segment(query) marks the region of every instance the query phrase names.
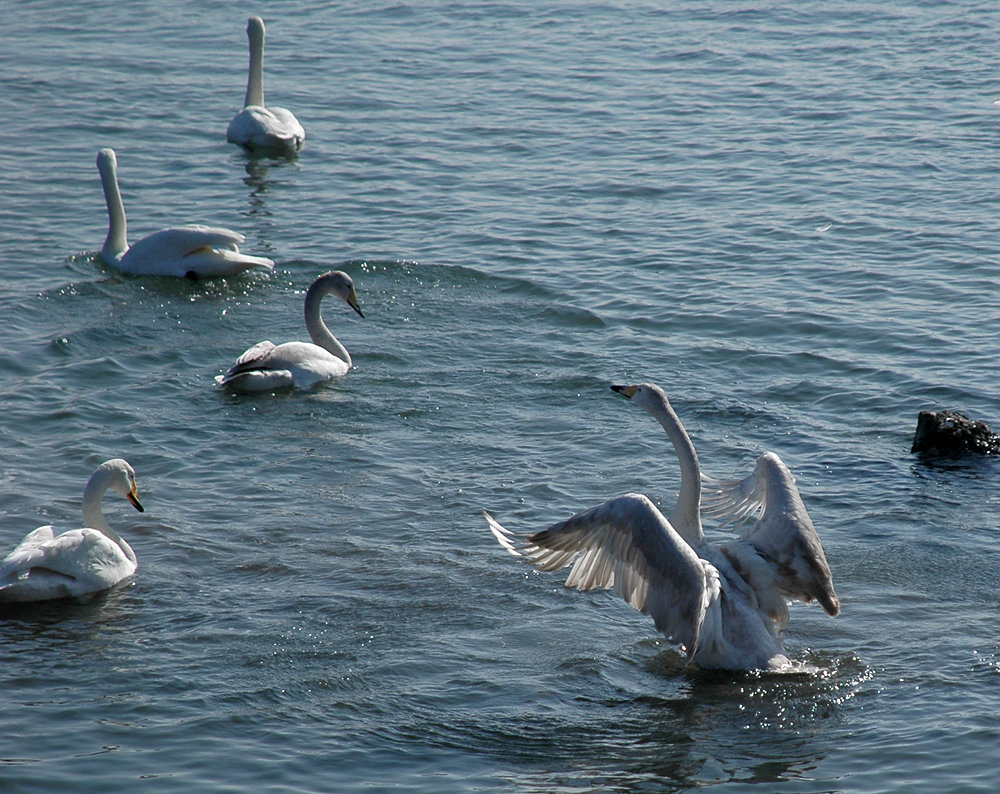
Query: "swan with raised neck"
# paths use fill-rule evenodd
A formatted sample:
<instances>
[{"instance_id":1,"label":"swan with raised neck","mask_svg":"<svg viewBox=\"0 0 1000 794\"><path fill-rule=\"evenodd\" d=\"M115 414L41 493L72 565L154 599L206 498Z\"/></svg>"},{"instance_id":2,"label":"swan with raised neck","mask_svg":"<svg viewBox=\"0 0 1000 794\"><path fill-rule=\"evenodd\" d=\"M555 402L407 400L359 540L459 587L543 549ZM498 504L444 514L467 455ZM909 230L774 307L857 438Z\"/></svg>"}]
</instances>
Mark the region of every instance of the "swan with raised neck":
<instances>
[{"instance_id":1,"label":"swan with raised neck","mask_svg":"<svg viewBox=\"0 0 1000 794\"><path fill-rule=\"evenodd\" d=\"M265 103L263 84L263 70L265 27L262 18L255 16L249 18L247 28L249 47L249 66L244 106L231 121L227 129L227 140L251 149L276 150L293 153L300 149L305 139L305 131L293 113L286 108L274 106L269 108Z\"/></svg>"},{"instance_id":2,"label":"swan with raised neck","mask_svg":"<svg viewBox=\"0 0 1000 794\"><path fill-rule=\"evenodd\" d=\"M653 383L611 387L642 407L660 422L674 446L681 468L681 487L669 521L649 498L634 492L611 499L538 532L523 535L508 530L487 512L487 523L501 547L546 571L572 566L565 586L585 590L601 587L612 589L631 605L652 617L657 628L687 654L689 660L705 668L797 670L785 652L780 633L789 619L786 599L817 600L832 617L841 611L821 544L789 472L775 453L762 454L751 476L735 482L709 481L712 492L711 513L741 519L757 513L757 521L737 539L718 546L706 543L701 525L702 477L695 448L662 389Z\"/></svg>"},{"instance_id":3,"label":"swan with raised neck","mask_svg":"<svg viewBox=\"0 0 1000 794\"><path fill-rule=\"evenodd\" d=\"M164 229L147 236L130 246L127 237L127 221L117 174L117 155L112 148L103 148L98 152L96 161L101 180L109 217L108 233L101 250L101 259L108 265L128 274L185 277L194 279L237 274L250 268L272 268L274 263L270 259L241 253L238 246L245 240L243 235L228 229L198 225L188 225Z\"/></svg>"}]
</instances>

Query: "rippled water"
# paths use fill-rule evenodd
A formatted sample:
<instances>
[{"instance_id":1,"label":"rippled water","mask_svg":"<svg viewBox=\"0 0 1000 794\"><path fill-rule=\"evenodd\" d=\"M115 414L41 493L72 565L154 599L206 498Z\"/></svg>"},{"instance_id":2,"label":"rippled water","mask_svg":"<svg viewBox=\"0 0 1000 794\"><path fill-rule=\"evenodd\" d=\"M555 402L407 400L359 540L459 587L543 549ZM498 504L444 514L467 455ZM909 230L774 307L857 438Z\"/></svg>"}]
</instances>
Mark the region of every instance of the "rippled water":
<instances>
[{"instance_id":1,"label":"rippled water","mask_svg":"<svg viewBox=\"0 0 1000 794\"><path fill-rule=\"evenodd\" d=\"M998 423L995 356L999 121L995 60L1000 14L992 4L481 3L268 6L267 101L294 109L309 137L297 161L250 160L224 137L245 90L247 10L220 3L0 3L4 195L0 210L1 546L43 522L75 525L84 482L99 461L121 454L136 466L145 514L110 496L105 507L141 560L135 583L86 604L52 604L2 615L0 785L6 791L682 791L991 791L995 785L1000 679L996 462L925 461L908 454L918 410L949 407ZM607 389L610 382L659 381L693 435L707 470L726 476L744 471L761 449L774 449L791 465L826 548L844 608L838 620L797 604L786 636L790 653L819 671L798 677L692 673L642 616L607 594L563 590L560 575L533 573L496 547L479 512L487 507L514 529L538 528L610 496L637 489L669 505L678 479L673 455L656 423ZM132 238L180 221L228 226L247 234L246 250L275 258L276 272L202 283L123 277L96 261L108 224L94 159L101 146L115 147ZM301 299L314 275L334 267L353 274L366 319L330 304L325 317L356 359L349 377L308 394L229 397L211 382L251 342L302 338Z\"/></svg>"}]
</instances>

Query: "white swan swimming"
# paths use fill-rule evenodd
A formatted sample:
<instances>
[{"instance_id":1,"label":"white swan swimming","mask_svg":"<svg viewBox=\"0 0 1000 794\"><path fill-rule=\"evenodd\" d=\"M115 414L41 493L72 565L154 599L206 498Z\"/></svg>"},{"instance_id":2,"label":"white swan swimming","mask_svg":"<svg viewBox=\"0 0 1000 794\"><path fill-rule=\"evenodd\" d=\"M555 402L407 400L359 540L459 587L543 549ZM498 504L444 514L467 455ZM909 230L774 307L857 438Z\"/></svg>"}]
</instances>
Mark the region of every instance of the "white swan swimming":
<instances>
[{"instance_id":1,"label":"white swan swimming","mask_svg":"<svg viewBox=\"0 0 1000 794\"><path fill-rule=\"evenodd\" d=\"M117 176L117 157L113 149L105 148L98 151L97 162L109 214L109 230L100 255L106 264L129 274L200 278L230 275L255 267L272 268L274 264L272 260L240 253L237 246L245 240L243 235L227 229L193 225L165 229L147 236L130 247L127 241L127 222Z\"/></svg>"},{"instance_id":2,"label":"white swan swimming","mask_svg":"<svg viewBox=\"0 0 1000 794\"><path fill-rule=\"evenodd\" d=\"M364 317L358 303L353 281L349 275L341 271L330 271L316 278L310 286L305 296L305 320L312 342L290 342L275 346L271 341L263 341L246 350L226 373L215 378L217 384L239 391L267 391L288 387L309 388L319 382L346 374L352 366L351 356L346 349L329 330L320 314L321 303L326 294L332 294L346 302L359 316Z\"/></svg>"},{"instance_id":3,"label":"white swan swimming","mask_svg":"<svg viewBox=\"0 0 1000 794\"><path fill-rule=\"evenodd\" d=\"M263 20L259 17L249 17L247 29L250 54L248 80L244 107L231 121L227 130L227 140L250 148L281 149L292 152L301 148L305 138L305 131L292 112L283 107L265 107L263 87L263 59L265 32Z\"/></svg>"},{"instance_id":4,"label":"white swan swimming","mask_svg":"<svg viewBox=\"0 0 1000 794\"><path fill-rule=\"evenodd\" d=\"M716 546L705 540L701 523L701 475L696 450L663 391L653 383L611 387L641 406L661 423L674 446L681 465L681 487L669 521L647 497L635 493L617 497L532 535L519 535L504 528L487 512L489 526L502 547L545 570L557 570L574 563L565 585L579 589L610 588L636 608L651 616L657 628L686 652L689 660L704 668L780 670L793 669L778 635L789 619L786 599L817 600L830 616L839 615L840 607L824 552L788 469L773 452L759 457L753 473L741 481L711 481L716 495L707 511L740 519L755 514L759 517L738 539Z\"/></svg>"},{"instance_id":5,"label":"white swan swimming","mask_svg":"<svg viewBox=\"0 0 1000 794\"><path fill-rule=\"evenodd\" d=\"M125 496L140 513L144 510L138 499L133 468L124 459L112 459L101 464L88 481L83 495L83 515L85 528L69 530L56 535L52 525L42 526L27 534L17 547L0 562L0 602L20 602L39 601L83 595L105 590L132 576L137 568L137 559L131 548L106 522L101 507L103 495L109 488Z\"/></svg>"}]
</instances>

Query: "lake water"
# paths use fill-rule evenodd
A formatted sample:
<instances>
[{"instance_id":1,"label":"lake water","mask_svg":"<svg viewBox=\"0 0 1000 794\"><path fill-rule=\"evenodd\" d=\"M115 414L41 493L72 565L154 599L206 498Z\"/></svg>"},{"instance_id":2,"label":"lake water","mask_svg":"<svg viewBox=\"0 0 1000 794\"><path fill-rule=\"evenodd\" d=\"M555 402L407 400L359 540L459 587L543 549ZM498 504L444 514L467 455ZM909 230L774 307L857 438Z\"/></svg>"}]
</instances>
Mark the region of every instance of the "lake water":
<instances>
[{"instance_id":1,"label":"lake water","mask_svg":"<svg viewBox=\"0 0 1000 794\"><path fill-rule=\"evenodd\" d=\"M0 618L0 789L12 792L684 791L849 792L994 791L1000 767L1000 550L996 460L924 461L908 453L918 411L946 407L1000 424L996 352L1000 138L999 8L994 3L446 2L379 4L80 3L0 1L3 200L0 204L0 544L7 549L40 523L77 526L83 483L101 460L122 455L136 467L143 515L112 494L104 506L141 561L134 583L88 603L44 605ZM614 495L640 490L669 508L678 483L676 461L658 425L607 387L646 379L664 386L712 474L743 474L763 448L777 451L793 470L826 549L844 612L832 621L816 606L794 605L786 639L790 655L819 671L798 677L693 672L645 617L607 593L564 590L564 575L533 572L497 547L480 513L486 507L514 530L538 529ZM102 146L115 147L132 239L168 225L196 221L243 231L246 251L275 258L276 271L202 283L123 277L96 260L108 223L94 158ZM338 267L354 276L365 319L328 300L324 317L356 359L349 376L314 392L230 397L212 382L252 342L303 338L302 294L316 274ZM245 92L247 14L261 12L268 26L265 89L269 103L292 108L308 133L297 161L251 160L224 136Z\"/></svg>"}]
</instances>

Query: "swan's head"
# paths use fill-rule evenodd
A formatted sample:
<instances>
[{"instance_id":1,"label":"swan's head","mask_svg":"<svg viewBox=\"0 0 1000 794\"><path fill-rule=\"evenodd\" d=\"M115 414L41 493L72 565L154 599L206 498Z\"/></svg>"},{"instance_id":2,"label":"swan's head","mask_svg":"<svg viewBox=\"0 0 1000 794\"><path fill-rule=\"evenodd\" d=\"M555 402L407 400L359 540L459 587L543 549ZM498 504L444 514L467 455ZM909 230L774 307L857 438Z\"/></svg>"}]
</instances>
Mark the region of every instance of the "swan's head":
<instances>
[{"instance_id":1,"label":"swan's head","mask_svg":"<svg viewBox=\"0 0 1000 794\"><path fill-rule=\"evenodd\" d=\"M103 148L98 152L96 161L99 172L104 180L110 177L116 177L117 165L117 160L115 151L110 148Z\"/></svg>"},{"instance_id":2,"label":"swan's head","mask_svg":"<svg viewBox=\"0 0 1000 794\"><path fill-rule=\"evenodd\" d=\"M650 412L659 411L670 404L665 393L658 385L649 382L632 385L612 385L610 389L621 394Z\"/></svg>"},{"instance_id":3,"label":"swan's head","mask_svg":"<svg viewBox=\"0 0 1000 794\"><path fill-rule=\"evenodd\" d=\"M332 294L344 301L364 319L364 315L358 303L354 284L352 278L346 273L342 271L330 271L318 277L310 287L306 297L308 301L310 293L321 295Z\"/></svg>"},{"instance_id":4,"label":"swan's head","mask_svg":"<svg viewBox=\"0 0 1000 794\"><path fill-rule=\"evenodd\" d=\"M248 19L247 32L249 38L252 43L257 44L262 47L264 42L265 32L265 27L262 18L258 16L253 16Z\"/></svg>"},{"instance_id":5,"label":"swan's head","mask_svg":"<svg viewBox=\"0 0 1000 794\"><path fill-rule=\"evenodd\" d=\"M136 510L144 513L144 509L138 499L134 468L128 462L120 458L105 461L98 469L94 476L100 476L108 488L117 492L126 497Z\"/></svg>"}]
</instances>

